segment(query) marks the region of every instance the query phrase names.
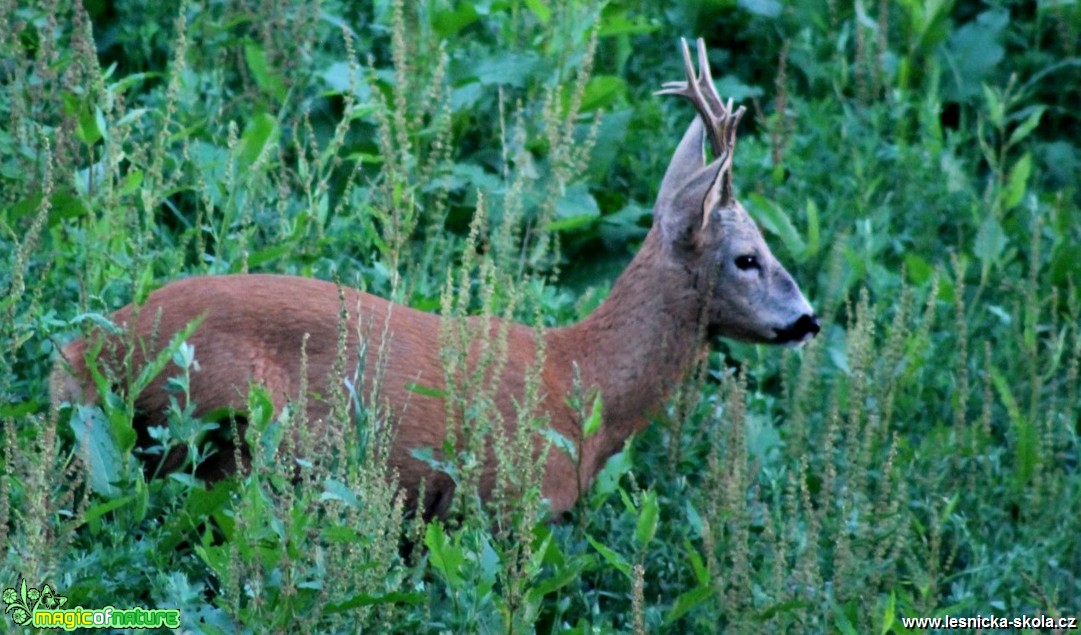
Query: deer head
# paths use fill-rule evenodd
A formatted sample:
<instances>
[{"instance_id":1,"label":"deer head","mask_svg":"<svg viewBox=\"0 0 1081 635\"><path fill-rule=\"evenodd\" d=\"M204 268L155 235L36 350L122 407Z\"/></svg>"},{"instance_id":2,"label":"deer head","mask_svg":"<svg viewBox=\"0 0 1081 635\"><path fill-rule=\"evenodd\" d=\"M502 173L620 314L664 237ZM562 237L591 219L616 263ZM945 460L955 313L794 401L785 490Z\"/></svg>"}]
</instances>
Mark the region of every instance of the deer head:
<instances>
[{"instance_id":1,"label":"deer head","mask_svg":"<svg viewBox=\"0 0 1081 635\"><path fill-rule=\"evenodd\" d=\"M732 168L737 126L746 109L742 106L733 112L731 100L724 104L714 88L703 39L697 39L700 74L695 74L686 40L681 42L687 80L667 83L657 94L679 95L691 101L698 113L680 142L663 179L653 216L668 256L695 274L707 295L706 318L708 334L748 341L767 343L801 343L819 332L819 324L813 310L788 272L772 254L754 221L735 197L732 185ZM707 164L703 151L704 138L708 138L714 159Z\"/></svg>"}]
</instances>

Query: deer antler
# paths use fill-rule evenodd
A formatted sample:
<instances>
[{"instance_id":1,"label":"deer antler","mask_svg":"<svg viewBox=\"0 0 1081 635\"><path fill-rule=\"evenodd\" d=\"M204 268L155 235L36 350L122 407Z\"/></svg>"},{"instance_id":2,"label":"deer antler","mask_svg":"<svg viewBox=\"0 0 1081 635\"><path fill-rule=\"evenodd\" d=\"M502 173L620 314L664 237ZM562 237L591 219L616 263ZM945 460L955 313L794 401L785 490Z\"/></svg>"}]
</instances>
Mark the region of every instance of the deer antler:
<instances>
[{"instance_id":1,"label":"deer antler","mask_svg":"<svg viewBox=\"0 0 1081 635\"><path fill-rule=\"evenodd\" d=\"M711 143L711 148L718 159L734 151L736 128L746 109L742 106L733 112L731 98L725 104L716 91L712 78L704 41L700 38L696 40L700 71L697 75L693 66L687 41L681 40L682 52L687 80L664 83L662 90L656 91L656 95L669 94L684 97L691 101L703 120Z\"/></svg>"}]
</instances>

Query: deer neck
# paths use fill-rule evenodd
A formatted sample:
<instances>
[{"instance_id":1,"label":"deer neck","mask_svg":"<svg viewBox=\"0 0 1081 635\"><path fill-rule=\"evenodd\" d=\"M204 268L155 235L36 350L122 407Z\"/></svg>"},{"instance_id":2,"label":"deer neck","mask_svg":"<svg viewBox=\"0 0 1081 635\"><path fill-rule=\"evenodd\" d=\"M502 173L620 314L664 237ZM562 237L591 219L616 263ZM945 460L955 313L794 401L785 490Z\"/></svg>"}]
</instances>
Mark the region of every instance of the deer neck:
<instances>
[{"instance_id":1,"label":"deer neck","mask_svg":"<svg viewBox=\"0 0 1081 635\"><path fill-rule=\"evenodd\" d=\"M584 390L599 389L603 397L605 438L608 452L615 451L628 436L645 426L649 414L658 410L673 388L683 377L703 347L703 333L699 326L705 297L693 272L663 256L658 234L651 231L642 248L615 284L606 301L584 320L572 326L553 331L548 340L563 364L578 363Z\"/></svg>"}]
</instances>

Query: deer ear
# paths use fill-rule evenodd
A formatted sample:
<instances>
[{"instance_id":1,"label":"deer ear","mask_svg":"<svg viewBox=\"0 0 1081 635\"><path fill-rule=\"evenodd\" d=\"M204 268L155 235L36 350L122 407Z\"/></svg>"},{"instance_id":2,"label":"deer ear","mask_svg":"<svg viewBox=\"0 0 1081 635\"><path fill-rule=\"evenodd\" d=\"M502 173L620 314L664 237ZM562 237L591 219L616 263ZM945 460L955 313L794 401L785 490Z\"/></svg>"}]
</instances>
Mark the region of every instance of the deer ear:
<instances>
[{"instance_id":1,"label":"deer ear","mask_svg":"<svg viewBox=\"0 0 1081 635\"><path fill-rule=\"evenodd\" d=\"M692 248L695 235L706 225L710 211L715 207L716 191L721 191L716 184L724 180L720 172L721 162L716 161L710 165L702 167L686 177L670 195L664 199L659 199L654 213L655 221L667 246L681 251Z\"/></svg>"},{"instance_id":2,"label":"deer ear","mask_svg":"<svg viewBox=\"0 0 1081 635\"><path fill-rule=\"evenodd\" d=\"M661 184L654 210L654 222L659 226L666 245L681 246L689 243L694 231L701 223L702 194L707 186L704 151L705 129L700 118L695 116L674 153Z\"/></svg>"},{"instance_id":3,"label":"deer ear","mask_svg":"<svg viewBox=\"0 0 1081 635\"><path fill-rule=\"evenodd\" d=\"M658 202L673 198L690 176L696 174L705 164L704 144L705 130L700 117L695 117L689 126L677 147L663 178L658 195Z\"/></svg>"},{"instance_id":4,"label":"deer ear","mask_svg":"<svg viewBox=\"0 0 1081 635\"><path fill-rule=\"evenodd\" d=\"M701 228L708 226L712 210L729 205L733 199L732 176L732 154L727 152L725 156L715 161L717 168L701 205L702 221Z\"/></svg>"}]
</instances>

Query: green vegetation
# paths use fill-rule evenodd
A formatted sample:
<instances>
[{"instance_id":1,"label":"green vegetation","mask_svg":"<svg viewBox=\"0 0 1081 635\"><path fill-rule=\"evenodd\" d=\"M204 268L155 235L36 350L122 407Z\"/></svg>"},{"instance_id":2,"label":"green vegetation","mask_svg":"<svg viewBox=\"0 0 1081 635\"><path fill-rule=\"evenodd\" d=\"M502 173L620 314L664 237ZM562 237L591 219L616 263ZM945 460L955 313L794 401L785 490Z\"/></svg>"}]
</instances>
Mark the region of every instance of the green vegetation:
<instances>
[{"instance_id":1,"label":"green vegetation","mask_svg":"<svg viewBox=\"0 0 1081 635\"><path fill-rule=\"evenodd\" d=\"M772 0L545 2L533 0L206 3L0 0L0 588L48 583L70 606L180 608L184 628L208 632L714 632L888 632L915 615L1081 615L1081 513L1079 366L1081 362L1081 117L1081 4L1071 0L962 2L946 0L776 2ZM342 424L334 460L296 466L285 459L304 420L303 403L276 418L265 392L251 392L254 470L208 489L186 472L147 480L133 451L131 389L148 378L124 376L100 408L50 410L48 378L56 346L104 321L111 311L183 276L259 270L334 279L424 310L506 316L541 326L571 323L596 307L648 228L652 201L668 159L693 114L684 102L650 94L682 74L677 38L706 36L720 93L748 106L735 163L736 192L823 318L824 332L802 350L719 343L651 427L611 461L581 505L561 523L547 523L521 439L499 439L506 486L487 507L470 494L472 457L490 428L490 388L461 372L452 350L466 331L447 327L448 416L462 418L461 450L443 466L464 483L450 526L410 516L387 479L387 416L360 395L337 408ZM213 422L194 420L184 394L200 353L178 341L161 361L178 396L159 441L196 449ZM593 402L576 394L585 421Z\"/></svg>"}]
</instances>

